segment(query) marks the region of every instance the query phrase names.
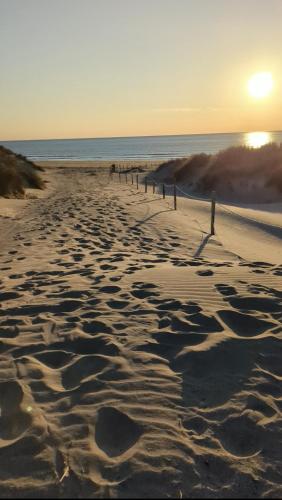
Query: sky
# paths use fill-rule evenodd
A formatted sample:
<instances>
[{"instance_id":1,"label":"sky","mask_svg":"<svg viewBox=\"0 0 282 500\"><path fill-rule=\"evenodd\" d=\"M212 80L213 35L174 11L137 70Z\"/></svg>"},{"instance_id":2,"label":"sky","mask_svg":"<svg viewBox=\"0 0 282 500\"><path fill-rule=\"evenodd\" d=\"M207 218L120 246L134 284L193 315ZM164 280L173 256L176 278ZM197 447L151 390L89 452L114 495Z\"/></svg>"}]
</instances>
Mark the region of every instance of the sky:
<instances>
[{"instance_id":1,"label":"sky","mask_svg":"<svg viewBox=\"0 0 282 500\"><path fill-rule=\"evenodd\" d=\"M0 140L136 136L267 130L282 130L282 0L0 0L0 58L1 64L0 87ZM272 73L274 84L272 93L259 101L248 94L247 81L255 72L268 71Z\"/></svg>"}]
</instances>

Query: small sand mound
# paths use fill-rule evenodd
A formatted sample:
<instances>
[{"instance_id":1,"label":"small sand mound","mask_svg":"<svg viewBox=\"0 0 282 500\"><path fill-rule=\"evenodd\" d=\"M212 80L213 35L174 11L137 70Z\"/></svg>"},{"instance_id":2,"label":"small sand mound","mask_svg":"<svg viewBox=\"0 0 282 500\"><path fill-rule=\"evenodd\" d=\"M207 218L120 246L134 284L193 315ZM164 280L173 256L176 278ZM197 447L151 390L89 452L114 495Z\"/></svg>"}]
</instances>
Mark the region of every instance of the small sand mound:
<instances>
[{"instance_id":1,"label":"small sand mound","mask_svg":"<svg viewBox=\"0 0 282 500\"><path fill-rule=\"evenodd\" d=\"M103 407L98 412L98 416L96 424L95 437L97 445L110 457L115 457L121 455L131 448L138 440L142 433L142 428L129 417L127 415L112 407Z\"/></svg>"}]
</instances>

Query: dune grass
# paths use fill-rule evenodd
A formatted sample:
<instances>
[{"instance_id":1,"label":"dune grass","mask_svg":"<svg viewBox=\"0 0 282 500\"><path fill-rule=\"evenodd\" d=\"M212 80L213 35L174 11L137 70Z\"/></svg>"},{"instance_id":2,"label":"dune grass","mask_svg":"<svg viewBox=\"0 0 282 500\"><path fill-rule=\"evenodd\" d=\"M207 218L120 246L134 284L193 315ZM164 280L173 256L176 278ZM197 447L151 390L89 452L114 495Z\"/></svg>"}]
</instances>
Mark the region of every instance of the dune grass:
<instances>
[{"instance_id":1,"label":"dune grass","mask_svg":"<svg viewBox=\"0 0 282 500\"><path fill-rule=\"evenodd\" d=\"M270 143L256 149L245 146L235 146L221 151L216 154L197 154L187 158L172 160L168 162L161 164L155 172L156 177L160 178L166 182L172 182L185 184L201 194L208 194L214 191L230 197L244 197L247 199L250 194L253 198L257 192L258 199L269 199L272 191L276 201L282 198L282 144Z\"/></svg>"},{"instance_id":2,"label":"dune grass","mask_svg":"<svg viewBox=\"0 0 282 500\"><path fill-rule=\"evenodd\" d=\"M17 155L8 149L0 145L0 196L5 197L15 197L20 198L24 197L26 188L40 189L44 189L44 182L41 178L38 172L44 169L38 167L21 155Z\"/></svg>"}]
</instances>

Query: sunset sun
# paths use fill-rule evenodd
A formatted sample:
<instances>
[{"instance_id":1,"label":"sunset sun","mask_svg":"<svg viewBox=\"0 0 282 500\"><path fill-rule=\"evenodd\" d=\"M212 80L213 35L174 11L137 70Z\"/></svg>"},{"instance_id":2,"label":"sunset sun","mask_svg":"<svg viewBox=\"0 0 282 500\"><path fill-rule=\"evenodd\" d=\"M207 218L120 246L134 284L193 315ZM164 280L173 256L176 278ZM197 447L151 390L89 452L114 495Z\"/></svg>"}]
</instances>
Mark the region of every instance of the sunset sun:
<instances>
[{"instance_id":1,"label":"sunset sun","mask_svg":"<svg viewBox=\"0 0 282 500\"><path fill-rule=\"evenodd\" d=\"M269 72L262 72L254 74L249 80L248 83L248 91L251 97L255 98L256 99L261 99L268 96L271 92L273 87L273 81L272 74Z\"/></svg>"}]
</instances>

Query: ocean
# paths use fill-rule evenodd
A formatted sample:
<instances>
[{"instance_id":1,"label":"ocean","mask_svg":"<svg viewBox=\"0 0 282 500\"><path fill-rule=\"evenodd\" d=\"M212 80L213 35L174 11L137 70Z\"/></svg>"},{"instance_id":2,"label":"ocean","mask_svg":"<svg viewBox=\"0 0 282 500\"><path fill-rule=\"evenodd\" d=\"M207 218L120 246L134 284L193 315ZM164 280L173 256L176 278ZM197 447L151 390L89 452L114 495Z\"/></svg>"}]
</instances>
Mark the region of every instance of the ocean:
<instances>
[{"instance_id":1,"label":"ocean","mask_svg":"<svg viewBox=\"0 0 282 500\"><path fill-rule=\"evenodd\" d=\"M109 138L77 139L37 140L15 141L0 141L2 145L35 161L62 160L72 161L77 160L99 160L114 161L130 160L165 161L172 158L179 158L198 153L215 153L230 146L239 145L247 145L253 147L257 147L270 142L282 142L282 131L269 132L229 133L180 135L137 137Z\"/></svg>"}]
</instances>

